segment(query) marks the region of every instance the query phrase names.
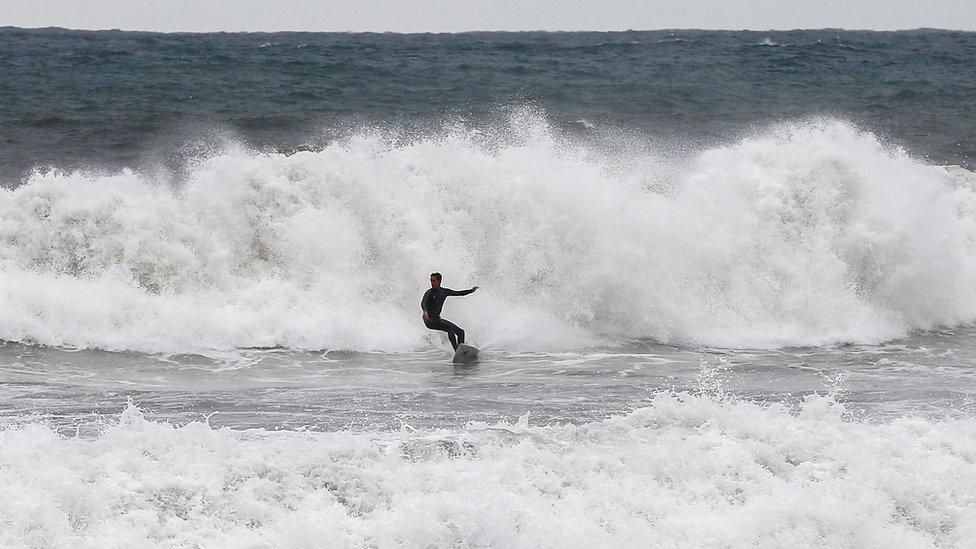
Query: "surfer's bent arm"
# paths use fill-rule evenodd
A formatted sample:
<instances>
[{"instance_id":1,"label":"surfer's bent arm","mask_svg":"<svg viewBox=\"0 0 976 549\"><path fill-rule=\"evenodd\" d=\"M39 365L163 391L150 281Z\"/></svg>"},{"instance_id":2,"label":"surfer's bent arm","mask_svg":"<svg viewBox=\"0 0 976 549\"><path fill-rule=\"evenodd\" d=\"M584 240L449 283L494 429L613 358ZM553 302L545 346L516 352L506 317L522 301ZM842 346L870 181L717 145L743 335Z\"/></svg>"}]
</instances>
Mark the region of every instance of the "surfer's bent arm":
<instances>
[{"instance_id":1,"label":"surfer's bent arm","mask_svg":"<svg viewBox=\"0 0 976 549\"><path fill-rule=\"evenodd\" d=\"M423 319L428 321L429 315L428 311L429 309L429 301L432 294L432 290L427 290L424 295L421 302L421 306L423 313Z\"/></svg>"}]
</instances>

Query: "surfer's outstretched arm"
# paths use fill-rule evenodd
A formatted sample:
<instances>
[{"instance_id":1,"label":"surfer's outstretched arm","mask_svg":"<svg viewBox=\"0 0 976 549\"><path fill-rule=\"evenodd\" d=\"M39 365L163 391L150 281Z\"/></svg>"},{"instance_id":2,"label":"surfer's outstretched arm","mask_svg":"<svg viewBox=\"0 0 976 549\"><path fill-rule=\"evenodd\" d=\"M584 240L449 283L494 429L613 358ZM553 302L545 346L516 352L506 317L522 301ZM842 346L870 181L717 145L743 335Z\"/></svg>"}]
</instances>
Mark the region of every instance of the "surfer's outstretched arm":
<instances>
[{"instance_id":1,"label":"surfer's outstretched arm","mask_svg":"<svg viewBox=\"0 0 976 549\"><path fill-rule=\"evenodd\" d=\"M478 289L478 285L466 290L455 290L444 288L446 295L451 296L463 296L468 295L474 292Z\"/></svg>"}]
</instances>

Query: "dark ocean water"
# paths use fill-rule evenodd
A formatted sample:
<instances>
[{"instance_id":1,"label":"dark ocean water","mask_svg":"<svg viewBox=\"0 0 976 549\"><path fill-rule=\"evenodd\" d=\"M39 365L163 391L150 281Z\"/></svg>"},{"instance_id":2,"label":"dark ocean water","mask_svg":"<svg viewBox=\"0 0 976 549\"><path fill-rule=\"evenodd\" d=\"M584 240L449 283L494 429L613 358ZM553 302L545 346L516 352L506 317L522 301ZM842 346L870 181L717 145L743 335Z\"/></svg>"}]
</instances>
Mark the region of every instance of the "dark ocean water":
<instances>
[{"instance_id":1,"label":"dark ocean water","mask_svg":"<svg viewBox=\"0 0 976 549\"><path fill-rule=\"evenodd\" d=\"M616 128L688 143L720 141L757 124L822 115L843 118L935 163L973 165L976 148L976 33L936 31L870 32L831 30L776 32L659 31L604 33L481 33L430 35L301 33L185 34L0 28L0 175L7 186L15 184L34 166L113 168L163 163L178 167L186 156L204 152L215 140L230 137L257 148L284 151L319 147L352 128L381 125L420 127L453 119L490 122L503 110L528 104L543 110L557 125L583 133Z\"/></svg>"}]
</instances>

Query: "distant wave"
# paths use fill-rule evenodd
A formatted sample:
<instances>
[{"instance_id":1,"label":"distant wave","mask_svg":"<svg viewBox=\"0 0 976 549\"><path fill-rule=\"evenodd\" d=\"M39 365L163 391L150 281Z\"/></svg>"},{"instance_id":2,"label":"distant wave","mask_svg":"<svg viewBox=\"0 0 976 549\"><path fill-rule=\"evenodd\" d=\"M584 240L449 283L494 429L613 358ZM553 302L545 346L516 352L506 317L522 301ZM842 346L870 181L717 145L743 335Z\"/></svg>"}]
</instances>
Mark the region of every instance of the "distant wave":
<instances>
[{"instance_id":1,"label":"distant wave","mask_svg":"<svg viewBox=\"0 0 976 549\"><path fill-rule=\"evenodd\" d=\"M177 191L140 174L36 173L20 188L0 192L0 338L44 344L164 352L195 352L251 346L396 351L422 346L428 333L419 322L419 299L431 270L443 271L449 287L482 286L479 294L447 303L446 316L464 325L478 343L509 349L563 349L640 337L676 343L761 347L880 341L912 331L976 320L976 193L966 177L919 161L841 120L788 122L678 162L637 153L586 146L551 128L540 115L522 113L498 136L461 128L404 141L378 131L364 131L320 150L289 155L230 149L201 161Z\"/></svg>"},{"instance_id":2,"label":"distant wave","mask_svg":"<svg viewBox=\"0 0 976 549\"><path fill-rule=\"evenodd\" d=\"M722 547L772 546L779 547L972 547L975 541L974 514L976 424L970 420L901 419L882 424L848 420L845 409L829 399L810 395L794 414L782 406L763 406L682 395L660 395L629 415L579 425L535 426L527 422L471 425L458 431L371 433L310 433L215 429L201 422L179 427L148 420L133 406L96 438L61 436L39 423L0 429L0 489L10 495L4 505L0 543L5 546L150 545L194 546L563 547L634 547L679 545Z\"/></svg>"}]
</instances>

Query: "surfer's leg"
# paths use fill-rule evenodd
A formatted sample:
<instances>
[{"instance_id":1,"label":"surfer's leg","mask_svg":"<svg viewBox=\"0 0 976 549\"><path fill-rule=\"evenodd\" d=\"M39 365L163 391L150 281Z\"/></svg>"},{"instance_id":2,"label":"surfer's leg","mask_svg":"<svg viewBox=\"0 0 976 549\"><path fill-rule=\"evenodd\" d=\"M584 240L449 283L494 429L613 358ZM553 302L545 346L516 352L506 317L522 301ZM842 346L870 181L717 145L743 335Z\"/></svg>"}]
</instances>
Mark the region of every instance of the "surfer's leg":
<instances>
[{"instance_id":1,"label":"surfer's leg","mask_svg":"<svg viewBox=\"0 0 976 549\"><path fill-rule=\"evenodd\" d=\"M461 337L461 342L463 342L463 330L462 330L452 323L443 319L425 321L425 325L431 330L442 331L446 332L449 338L452 347L456 350L459 344L457 336L457 332L460 331Z\"/></svg>"},{"instance_id":2,"label":"surfer's leg","mask_svg":"<svg viewBox=\"0 0 976 549\"><path fill-rule=\"evenodd\" d=\"M448 336L453 348L457 350L459 344L464 342L464 331L454 324L449 321L440 318L440 323L443 328L439 328L447 332Z\"/></svg>"}]
</instances>

